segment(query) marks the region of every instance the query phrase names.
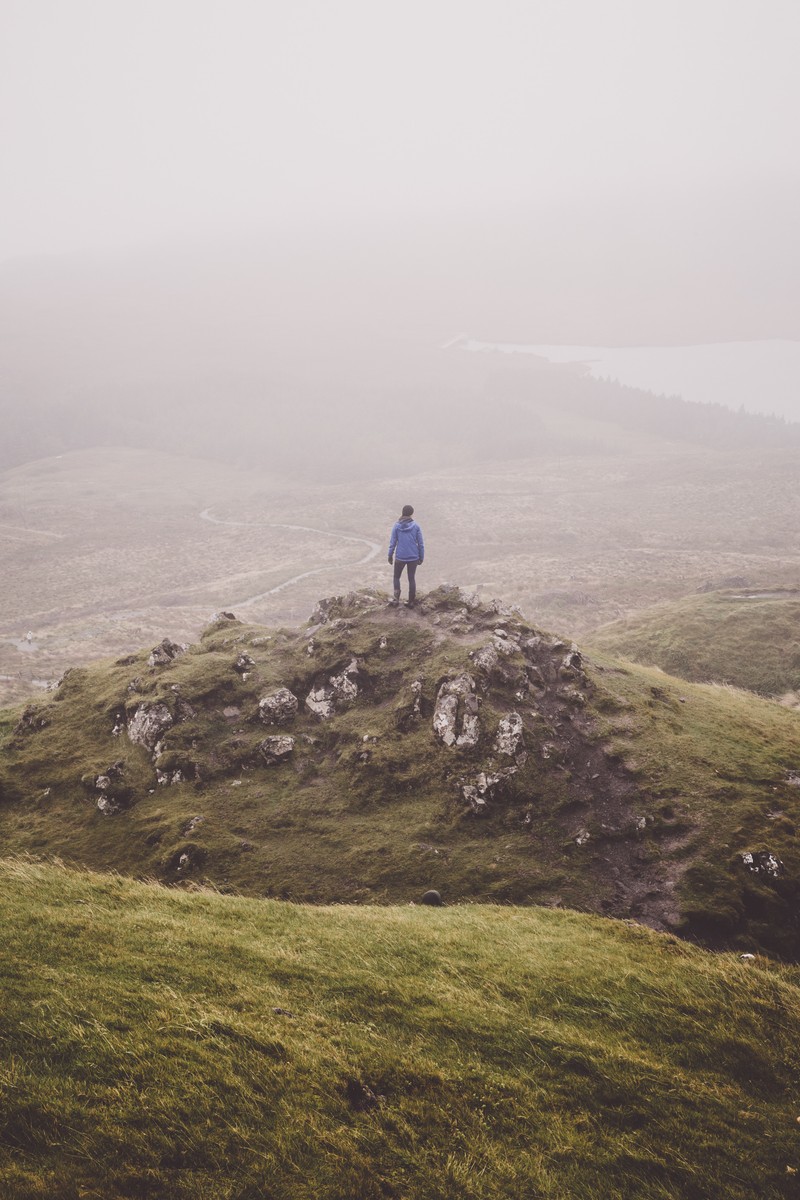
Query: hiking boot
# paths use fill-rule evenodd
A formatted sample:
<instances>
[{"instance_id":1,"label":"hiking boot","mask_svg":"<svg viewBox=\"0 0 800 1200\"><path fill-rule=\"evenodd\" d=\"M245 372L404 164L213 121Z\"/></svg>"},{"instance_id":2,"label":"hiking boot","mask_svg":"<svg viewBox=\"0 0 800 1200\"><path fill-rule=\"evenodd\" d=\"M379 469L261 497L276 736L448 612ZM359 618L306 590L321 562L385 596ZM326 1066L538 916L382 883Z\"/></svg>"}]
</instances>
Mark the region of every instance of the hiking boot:
<instances>
[{"instance_id":1,"label":"hiking boot","mask_svg":"<svg viewBox=\"0 0 800 1200\"><path fill-rule=\"evenodd\" d=\"M398 606L400 601L399 595L395 597L388 600L388 606Z\"/></svg>"}]
</instances>

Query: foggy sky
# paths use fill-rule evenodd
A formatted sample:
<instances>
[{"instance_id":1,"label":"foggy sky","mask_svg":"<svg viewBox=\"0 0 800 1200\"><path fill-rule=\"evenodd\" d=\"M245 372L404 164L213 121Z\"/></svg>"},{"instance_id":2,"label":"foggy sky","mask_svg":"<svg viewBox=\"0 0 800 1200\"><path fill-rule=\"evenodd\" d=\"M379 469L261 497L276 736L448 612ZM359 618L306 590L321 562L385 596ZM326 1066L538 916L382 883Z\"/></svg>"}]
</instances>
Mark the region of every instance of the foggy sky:
<instances>
[{"instance_id":1,"label":"foggy sky","mask_svg":"<svg viewBox=\"0 0 800 1200\"><path fill-rule=\"evenodd\" d=\"M627 213L659 196L686 208L694 195L737 194L796 195L800 174L796 151L800 5L791 0L296 0L3 0L0 10L0 258L134 246L146 242L317 227L456 217L489 227L512 221L556 220L561 209ZM742 242L771 224L764 204L755 204L752 227L738 230ZM784 212L776 236L787 236L795 221Z\"/></svg>"}]
</instances>

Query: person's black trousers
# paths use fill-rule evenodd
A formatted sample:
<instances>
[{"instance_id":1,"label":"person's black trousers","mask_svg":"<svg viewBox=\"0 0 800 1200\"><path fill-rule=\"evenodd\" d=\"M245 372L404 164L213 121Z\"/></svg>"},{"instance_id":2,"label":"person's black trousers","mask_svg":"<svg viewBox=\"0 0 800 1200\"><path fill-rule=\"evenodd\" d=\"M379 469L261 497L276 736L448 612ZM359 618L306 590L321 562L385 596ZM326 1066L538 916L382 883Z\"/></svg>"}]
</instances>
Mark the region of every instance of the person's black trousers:
<instances>
[{"instance_id":1,"label":"person's black trousers","mask_svg":"<svg viewBox=\"0 0 800 1200\"><path fill-rule=\"evenodd\" d=\"M401 576L404 568L407 568L408 578L408 601L413 602L416 594L415 575L418 564L417 560L406 562L395 560L394 567L394 594L396 599L399 599L401 588Z\"/></svg>"}]
</instances>

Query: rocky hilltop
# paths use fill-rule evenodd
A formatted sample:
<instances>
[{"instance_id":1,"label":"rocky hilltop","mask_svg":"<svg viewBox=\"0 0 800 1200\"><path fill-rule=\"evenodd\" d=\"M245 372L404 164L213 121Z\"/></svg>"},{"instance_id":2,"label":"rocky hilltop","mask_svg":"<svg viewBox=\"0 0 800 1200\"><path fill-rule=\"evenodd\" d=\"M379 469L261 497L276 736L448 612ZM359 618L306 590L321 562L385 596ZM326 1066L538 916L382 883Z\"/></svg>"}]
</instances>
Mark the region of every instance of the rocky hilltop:
<instances>
[{"instance_id":1,"label":"rocky hilltop","mask_svg":"<svg viewBox=\"0 0 800 1200\"><path fill-rule=\"evenodd\" d=\"M46 700L7 717L0 778L0 828L7 851L57 855L70 862L191 887L201 886L314 902L415 902L434 889L445 903L470 900L569 906L683 933L709 943L797 956L799 950L796 821L800 807L800 722L795 714L732 690L704 688L608 659L587 660L578 647L533 627L518 611L442 586L412 609L388 607L385 596L368 590L321 601L306 628L273 630L242 623L231 613L219 614L195 645L162 644L111 664L70 670Z\"/></svg>"}]
</instances>

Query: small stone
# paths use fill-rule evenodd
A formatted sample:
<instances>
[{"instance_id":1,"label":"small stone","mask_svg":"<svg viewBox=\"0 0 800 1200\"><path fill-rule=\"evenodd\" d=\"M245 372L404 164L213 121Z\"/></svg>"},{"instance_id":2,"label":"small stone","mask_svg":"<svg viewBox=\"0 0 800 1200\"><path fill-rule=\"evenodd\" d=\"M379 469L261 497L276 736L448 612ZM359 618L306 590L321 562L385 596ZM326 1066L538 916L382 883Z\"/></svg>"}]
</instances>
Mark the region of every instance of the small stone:
<instances>
[{"instance_id":1,"label":"small stone","mask_svg":"<svg viewBox=\"0 0 800 1200\"><path fill-rule=\"evenodd\" d=\"M360 670L357 659L353 658L349 664L340 674L330 676L326 682L319 683L310 690L305 701L306 707L314 714L324 719L332 717L339 704L346 704L356 699L359 690L357 678Z\"/></svg>"},{"instance_id":2,"label":"small stone","mask_svg":"<svg viewBox=\"0 0 800 1200\"><path fill-rule=\"evenodd\" d=\"M461 784L461 795L475 815L482 816L488 811L488 801L493 799L498 788L503 782L517 773L517 766L510 766L492 771L480 771L474 778L472 782Z\"/></svg>"},{"instance_id":3,"label":"small stone","mask_svg":"<svg viewBox=\"0 0 800 1200\"><path fill-rule=\"evenodd\" d=\"M500 720L495 739L494 748L497 753L514 758L524 749L523 736L523 724L519 713L512 712Z\"/></svg>"},{"instance_id":4,"label":"small stone","mask_svg":"<svg viewBox=\"0 0 800 1200\"><path fill-rule=\"evenodd\" d=\"M784 863L769 851L756 851L742 854L741 859L744 866L753 873L773 878L781 876L785 872Z\"/></svg>"},{"instance_id":5,"label":"small stone","mask_svg":"<svg viewBox=\"0 0 800 1200\"><path fill-rule=\"evenodd\" d=\"M465 673L443 682L438 693L433 716L433 731L447 746L468 747L476 745L479 738L478 699L475 693L475 681L469 674Z\"/></svg>"},{"instance_id":6,"label":"small stone","mask_svg":"<svg viewBox=\"0 0 800 1200\"><path fill-rule=\"evenodd\" d=\"M179 769L172 772L166 772L156 768L156 774L157 784L160 786L168 786L184 782L183 772Z\"/></svg>"},{"instance_id":7,"label":"small stone","mask_svg":"<svg viewBox=\"0 0 800 1200\"><path fill-rule=\"evenodd\" d=\"M295 742L293 737L284 735L265 738L260 744L258 749L265 762L269 765L274 765L284 761L293 753Z\"/></svg>"},{"instance_id":8,"label":"small stone","mask_svg":"<svg viewBox=\"0 0 800 1200\"><path fill-rule=\"evenodd\" d=\"M481 671L488 675L493 674L499 663L499 655L495 645L490 643L476 650L470 652L470 657L477 668Z\"/></svg>"},{"instance_id":9,"label":"small stone","mask_svg":"<svg viewBox=\"0 0 800 1200\"><path fill-rule=\"evenodd\" d=\"M159 667L167 665L180 655L186 652L188 645L172 642L169 638L165 638L160 644L152 649L149 657L148 662L151 667Z\"/></svg>"},{"instance_id":10,"label":"small stone","mask_svg":"<svg viewBox=\"0 0 800 1200\"><path fill-rule=\"evenodd\" d=\"M112 816L119 813L121 807L117 801L113 798L104 794L97 799L97 808L104 816Z\"/></svg>"},{"instance_id":11,"label":"small stone","mask_svg":"<svg viewBox=\"0 0 800 1200\"><path fill-rule=\"evenodd\" d=\"M166 705L162 702L140 704L135 710L128 724L127 730L129 739L132 743L141 745L152 752L157 752L157 747L164 734L173 726L173 719Z\"/></svg>"},{"instance_id":12,"label":"small stone","mask_svg":"<svg viewBox=\"0 0 800 1200\"><path fill-rule=\"evenodd\" d=\"M259 718L266 725L282 725L293 721L297 714L299 706L299 700L288 688L282 687L262 697L259 702Z\"/></svg>"}]
</instances>

